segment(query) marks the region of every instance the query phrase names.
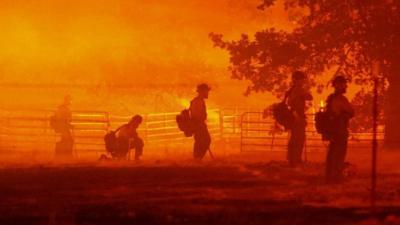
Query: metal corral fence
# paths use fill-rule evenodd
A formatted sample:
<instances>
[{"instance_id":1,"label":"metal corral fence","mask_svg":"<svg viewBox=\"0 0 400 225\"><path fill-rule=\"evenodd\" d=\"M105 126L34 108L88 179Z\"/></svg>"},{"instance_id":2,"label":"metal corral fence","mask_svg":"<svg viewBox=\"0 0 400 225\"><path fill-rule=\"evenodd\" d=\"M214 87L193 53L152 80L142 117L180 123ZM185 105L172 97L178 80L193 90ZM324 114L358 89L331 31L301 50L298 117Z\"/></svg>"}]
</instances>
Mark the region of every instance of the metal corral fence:
<instances>
[{"instance_id":1,"label":"metal corral fence","mask_svg":"<svg viewBox=\"0 0 400 225\"><path fill-rule=\"evenodd\" d=\"M208 111L208 126L214 142L219 140L232 141L236 149L240 148L241 152L264 151L285 151L289 133L282 130L271 117L263 118L262 112L236 108L237 109L214 109ZM53 154L55 144L60 137L50 128L49 122L50 117L54 114L54 110L43 110L22 109L18 110L0 110L0 154L26 153L41 154ZM98 156L105 152L103 138L106 133L117 128L130 120L132 116L117 116L101 111L74 111L72 117L75 153L78 157L89 154ZM177 127L175 118L178 112L169 112L143 115L144 119L138 131L145 142L147 148L156 148L174 146L191 145L193 140L184 136ZM306 148L308 152L321 150L326 144L321 140L321 136L315 131L313 114L308 116ZM366 147L370 145L372 133L351 133L349 144L354 147ZM383 138L383 129L381 128L378 136L381 141Z\"/></svg>"},{"instance_id":2,"label":"metal corral fence","mask_svg":"<svg viewBox=\"0 0 400 225\"><path fill-rule=\"evenodd\" d=\"M11 111L1 110L0 123L0 152L7 154L30 152L35 152L39 154L45 154L50 152L54 152L54 147L59 138L57 134L50 128L49 122L50 118L55 112L51 110L13 110ZM74 149L76 155L99 151L99 149L104 149L104 143L102 139L110 127L109 116L108 112L84 111L75 111L72 115L73 134L75 139L74 144ZM86 151L81 151L83 149Z\"/></svg>"},{"instance_id":3,"label":"metal corral fence","mask_svg":"<svg viewBox=\"0 0 400 225\"><path fill-rule=\"evenodd\" d=\"M49 121L54 112L53 110L0 110L0 153L22 153L25 151L30 153L34 152L44 154L54 153L54 145L58 141L59 137L50 127ZM132 116L117 116L111 115L107 112L85 111L72 111L72 119L74 142L74 150L77 157L89 154L98 156L105 152L104 143L104 135L111 130L116 129L130 120ZM147 147L157 147L169 145L175 145L188 144L193 142L192 138L186 138L178 128L175 119L178 112L172 112L170 113L160 113L143 115L144 119L142 124L138 130L139 135L142 137ZM222 138L224 130L229 134L235 134L238 130L240 114L223 116L223 111L218 109L208 110L208 127L214 141ZM230 123L231 118L237 118L232 120L234 124Z\"/></svg>"},{"instance_id":4,"label":"metal corral fence","mask_svg":"<svg viewBox=\"0 0 400 225\"><path fill-rule=\"evenodd\" d=\"M148 114L143 116L143 124L139 127L138 131L140 135L144 140L148 144L152 144L168 142L175 141L184 141L188 140L178 128L176 122L176 116L180 112L172 112L168 113ZM213 109L208 111L208 127L211 135L215 138L219 138L222 136L221 111L217 109ZM113 128L116 129L122 125L128 122L131 118L130 116L110 116L110 122Z\"/></svg>"},{"instance_id":5,"label":"metal corral fence","mask_svg":"<svg viewBox=\"0 0 400 225\"><path fill-rule=\"evenodd\" d=\"M241 152L266 151L285 151L289 137L289 133L285 131L282 127L278 125L274 119L270 116L263 118L263 112L244 112L240 117L240 146ZM320 134L318 134L315 128L314 114L307 114L307 120L306 135L305 152L319 151L324 149L327 145L327 143L323 141ZM364 132L351 132L349 139L349 147L354 148L365 148L371 146L372 133ZM383 127L380 127L378 135L378 139L382 141L384 137Z\"/></svg>"}]
</instances>

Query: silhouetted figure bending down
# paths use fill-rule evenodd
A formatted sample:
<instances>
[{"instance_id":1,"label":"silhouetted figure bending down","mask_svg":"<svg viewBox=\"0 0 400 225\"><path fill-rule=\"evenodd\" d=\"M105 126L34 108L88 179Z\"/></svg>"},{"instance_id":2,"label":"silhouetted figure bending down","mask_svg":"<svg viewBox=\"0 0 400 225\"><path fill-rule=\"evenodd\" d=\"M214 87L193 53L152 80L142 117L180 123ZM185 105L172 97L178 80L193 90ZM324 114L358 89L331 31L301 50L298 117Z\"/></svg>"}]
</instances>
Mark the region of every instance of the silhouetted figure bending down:
<instances>
[{"instance_id":1,"label":"silhouetted figure bending down","mask_svg":"<svg viewBox=\"0 0 400 225\"><path fill-rule=\"evenodd\" d=\"M307 125L305 112L306 110L306 101L309 101L313 99L309 91L306 87L307 79L306 75L302 72L296 70L292 75L292 86L286 94L287 98L288 105L293 114L294 118L293 124L290 128L290 138L288 143L288 147L287 158L290 166L296 166L302 163L302 155L306 137L306 125Z\"/></svg>"},{"instance_id":2,"label":"silhouetted figure bending down","mask_svg":"<svg viewBox=\"0 0 400 225\"><path fill-rule=\"evenodd\" d=\"M345 160L347 151L348 135L349 137L348 126L349 120L355 115L354 110L352 106L348 100L344 95L347 89L347 82L344 76L338 76L334 79L332 84L335 90L334 93L329 96L327 100L327 105L326 109L331 117L331 130L328 135L329 145L326 164L326 176L328 182L333 182L340 181L343 177L343 172L345 165Z\"/></svg>"},{"instance_id":3,"label":"silhouetted figure bending down","mask_svg":"<svg viewBox=\"0 0 400 225\"><path fill-rule=\"evenodd\" d=\"M211 138L207 126L206 122L207 118L207 111L205 101L208 97L210 88L207 84L199 84L197 88L198 95L191 101L190 108L190 112L193 125L194 135L194 140L193 155L195 159L202 159L209 149L211 142Z\"/></svg>"},{"instance_id":4,"label":"silhouetted figure bending down","mask_svg":"<svg viewBox=\"0 0 400 225\"><path fill-rule=\"evenodd\" d=\"M139 160L143 153L143 149L144 145L143 140L138 136L137 129L142 122L142 118L140 115L136 115L131 119L129 123L122 126L117 130L116 134L116 148L114 152L111 152L113 158L120 159L126 159L127 155L131 149L135 149L135 160Z\"/></svg>"}]
</instances>

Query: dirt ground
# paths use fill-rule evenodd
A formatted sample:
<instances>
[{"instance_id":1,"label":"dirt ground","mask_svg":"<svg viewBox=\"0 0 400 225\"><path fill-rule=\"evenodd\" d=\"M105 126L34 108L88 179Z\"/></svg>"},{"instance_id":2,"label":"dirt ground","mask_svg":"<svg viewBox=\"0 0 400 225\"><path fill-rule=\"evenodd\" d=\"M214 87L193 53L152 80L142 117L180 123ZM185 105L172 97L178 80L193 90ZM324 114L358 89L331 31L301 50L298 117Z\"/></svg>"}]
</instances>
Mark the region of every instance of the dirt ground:
<instances>
[{"instance_id":1,"label":"dirt ground","mask_svg":"<svg viewBox=\"0 0 400 225\"><path fill-rule=\"evenodd\" d=\"M324 154L310 154L308 163L300 168L289 168L285 163L283 153L226 155L213 160L207 159L202 162L194 162L188 159L145 159L139 163L131 162L110 162L38 163L31 164L5 162L0 164L0 225L47 224L66 224L70 225L91 224L215 224L347 224L400 224L400 167L397 162L400 154L391 152L382 153L379 159L378 206L376 217L371 219L369 211L370 181L369 153L365 152L350 153L348 159L353 164L347 171L346 181L340 184L330 185L326 184L323 177L324 166L323 162Z\"/></svg>"}]
</instances>

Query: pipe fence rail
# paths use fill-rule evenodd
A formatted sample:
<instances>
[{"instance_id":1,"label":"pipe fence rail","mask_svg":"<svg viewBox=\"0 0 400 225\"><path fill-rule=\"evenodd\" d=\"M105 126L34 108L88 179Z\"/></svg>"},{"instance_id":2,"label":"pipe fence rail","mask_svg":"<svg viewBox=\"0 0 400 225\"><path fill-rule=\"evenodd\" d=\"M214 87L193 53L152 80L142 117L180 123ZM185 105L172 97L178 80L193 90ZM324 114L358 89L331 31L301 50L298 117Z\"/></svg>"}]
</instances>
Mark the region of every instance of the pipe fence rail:
<instances>
[{"instance_id":1,"label":"pipe fence rail","mask_svg":"<svg viewBox=\"0 0 400 225\"><path fill-rule=\"evenodd\" d=\"M263 119L263 112L254 111L252 112L244 112L240 117L240 148L241 152L266 151L286 151L287 142L289 137L289 132L287 132L279 125L275 121L271 115ZM304 152L321 151L327 146L327 142L322 140L321 135L317 133L316 129L315 129L314 114L307 114L307 120L305 150ZM370 147L372 136L372 132L350 132L349 143L350 148L366 148ZM378 139L383 142L384 132L382 126L378 131Z\"/></svg>"},{"instance_id":2,"label":"pipe fence rail","mask_svg":"<svg viewBox=\"0 0 400 225\"><path fill-rule=\"evenodd\" d=\"M27 151L33 151L45 153L53 152L55 143L59 140L59 135L54 132L50 126L50 117L54 114L54 110L35 110L31 109L15 110L4 110L3 108L0 112L0 153L17 153ZM111 115L107 112L99 111L72 111L72 119L74 142L74 151L77 157L88 154L94 154L99 155L105 153L104 140L104 135L108 132L116 129L130 120L132 116L119 116ZM143 139L147 147L156 147L168 145L192 144L192 138L186 138L178 128L175 119L179 112L168 112L143 115L144 121L137 131ZM210 133L214 140L222 139L223 126L227 124L227 129L236 125L230 125L228 121L224 121L221 110L217 109L212 109L208 111L208 126Z\"/></svg>"},{"instance_id":3,"label":"pipe fence rail","mask_svg":"<svg viewBox=\"0 0 400 225\"><path fill-rule=\"evenodd\" d=\"M8 111L2 110L0 118L0 142L1 152L8 154L27 151L34 151L44 153L54 150L54 146L60 137L50 127L50 118L55 112L51 110L16 110ZM77 155L87 152L95 152L100 149L104 149L104 144L102 140L104 136L109 129L109 116L107 112L85 111L74 111L72 115L72 119L74 142L74 150ZM86 151L81 151L82 148Z\"/></svg>"},{"instance_id":4,"label":"pipe fence rail","mask_svg":"<svg viewBox=\"0 0 400 225\"><path fill-rule=\"evenodd\" d=\"M233 140L241 143L236 146L242 152L265 151L285 151L289 133L282 130L271 117L263 118L263 113L255 110L234 108L235 109L213 109L208 111L208 125L213 141L224 140ZM60 136L50 128L50 117L54 114L54 110L42 110L30 109L10 110L0 109L0 154L34 152L48 154L54 152L54 147ZM103 136L108 132L116 129L130 120L132 116L118 116L102 111L72 111L72 119L74 142L74 151L78 157L88 154L94 154L99 155L105 153ZM138 131L145 143L146 147L155 148L162 146L187 146L192 144L193 140L184 136L177 126L175 118L178 112L143 114L144 120ZM307 152L317 151L326 145L321 139L320 135L315 131L313 114L309 114L308 119L306 148ZM352 132L350 138L350 147L368 147L373 133L360 133ZM383 140L383 129L379 129L378 139Z\"/></svg>"}]
</instances>

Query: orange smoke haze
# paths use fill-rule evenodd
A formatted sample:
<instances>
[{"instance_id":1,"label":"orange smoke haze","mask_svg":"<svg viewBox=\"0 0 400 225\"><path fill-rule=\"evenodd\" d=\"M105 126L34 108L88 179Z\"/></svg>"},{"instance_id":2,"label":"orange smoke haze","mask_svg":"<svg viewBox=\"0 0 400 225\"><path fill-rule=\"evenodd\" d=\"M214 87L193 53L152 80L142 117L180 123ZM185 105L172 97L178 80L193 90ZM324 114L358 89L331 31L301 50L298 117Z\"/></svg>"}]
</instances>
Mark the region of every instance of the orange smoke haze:
<instances>
[{"instance_id":1,"label":"orange smoke haze","mask_svg":"<svg viewBox=\"0 0 400 225\"><path fill-rule=\"evenodd\" d=\"M260 0L242 1L223 0L209 1L196 0L188 1L169 0L159 1L118 0L114 1L102 0L56 0L26 0L22 1L4 0L0 4L0 25L2 29L0 37L0 83L3 85L1 99L4 105L10 104L53 107L67 92L72 94L75 106L109 107L107 99L112 94L118 94L120 101L147 106L140 111L151 110L171 110L183 101L179 99L191 97L195 86L198 82L207 81L214 87L214 103L219 105L226 102L227 94L235 98L243 98L246 104L251 100L242 97L246 83L230 80L227 68L229 56L219 49L214 49L207 35L211 32L224 33L228 39L237 39L241 33L253 33L268 26L276 26L289 29L291 25L286 19L282 6L278 6L273 10L263 12L256 9ZM136 99L139 92L142 96L150 96L151 103L146 105L140 98ZM26 94L21 98L12 98L21 91Z\"/></svg>"}]
</instances>

